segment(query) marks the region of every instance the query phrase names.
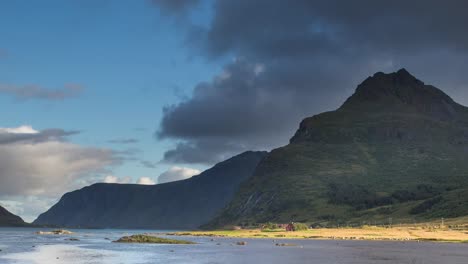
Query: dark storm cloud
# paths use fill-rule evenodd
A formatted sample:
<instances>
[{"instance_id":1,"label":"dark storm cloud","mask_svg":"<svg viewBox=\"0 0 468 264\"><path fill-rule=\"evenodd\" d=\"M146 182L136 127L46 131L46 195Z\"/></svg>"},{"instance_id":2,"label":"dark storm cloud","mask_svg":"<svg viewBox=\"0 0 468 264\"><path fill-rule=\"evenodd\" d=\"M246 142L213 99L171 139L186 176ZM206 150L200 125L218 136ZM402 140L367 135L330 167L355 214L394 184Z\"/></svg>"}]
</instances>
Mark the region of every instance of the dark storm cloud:
<instances>
[{"instance_id":1,"label":"dark storm cloud","mask_svg":"<svg viewBox=\"0 0 468 264\"><path fill-rule=\"evenodd\" d=\"M204 139L194 138L188 142L179 142L174 149L165 152L164 157L164 161L170 163L194 163L210 165L228 158L233 153L238 153L247 147L241 145L238 141L230 139L226 137L214 138L209 137L205 141ZM233 142L226 142L227 139Z\"/></svg>"},{"instance_id":2,"label":"dark storm cloud","mask_svg":"<svg viewBox=\"0 0 468 264\"><path fill-rule=\"evenodd\" d=\"M221 55L233 51L256 57L287 56L299 56L315 54L326 54L326 52L337 52L341 53L347 51L358 52L365 49L369 49L380 52L393 52L404 53L438 48L468 49L468 35L464 34L468 19L465 13L468 3L462 0L440 1L436 0L392 1L386 2L370 0L344 1L337 0L325 1L306 0L285 2L280 0L234 1L215 1L215 14L212 24L205 32L206 51L215 55Z\"/></svg>"},{"instance_id":3,"label":"dark storm cloud","mask_svg":"<svg viewBox=\"0 0 468 264\"><path fill-rule=\"evenodd\" d=\"M166 107L158 134L159 138L170 138L180 141L173 150L166 152L165 160L171 162L202 163L212 163L241 150L269 148L285 144L303 118L325 110L331 110L339 106L361 80L378 71L393 71L404 66L425 82L434 84L454 96L462 103L468 102L467 89L468 78L465 73L468 66L468 34L465 34L468 18L465 13L468 7L467 1L395 1L387 2L366 0L362 1L304 1L258 0L220 1L214 2L212 23L206 28L196 27L188 37L195 52L209 59L232 57L238 58L224 66L224 70L210 81L196 85L192 97L179 103Z\"/></svg>"}]
</instances>

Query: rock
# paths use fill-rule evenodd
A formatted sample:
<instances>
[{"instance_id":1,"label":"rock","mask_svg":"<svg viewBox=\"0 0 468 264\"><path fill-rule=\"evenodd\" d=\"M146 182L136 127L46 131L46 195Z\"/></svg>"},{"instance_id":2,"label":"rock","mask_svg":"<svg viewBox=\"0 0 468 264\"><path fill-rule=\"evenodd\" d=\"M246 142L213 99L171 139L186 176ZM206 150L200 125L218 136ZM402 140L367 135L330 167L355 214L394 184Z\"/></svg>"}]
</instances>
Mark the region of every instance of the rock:
<instances>
[{"instance_id":1,"label":"rock","mask_svg":"<svg viewBox=\"0 0 468 264\"><path fill-rule=\"evenodd\" d=\"M54 234L61 235L66 235L64 234L68 235L73 234L73 232L66 230L54 230L52 231Z\"/></svg>"},{"instance_id":2,"label":"rock","mask_svg":"<svg viewBox=\"0 0 468 264\"><path fill-rule=\"evenodd\" d=\"M236 242L236 245L244 246L247 245L247 242L243 241L238 241L240 242Z\"/></svg>"},{"instance_id":3,"label":"rock","mask_svg":"<svg viewBox=\"0 0 468 264\"><path fill-rule=\"evenodd\" d=\"M296 244L288 243L277 243L274 245L283 247L298 246Z\"/></svg>"}]
</instances>

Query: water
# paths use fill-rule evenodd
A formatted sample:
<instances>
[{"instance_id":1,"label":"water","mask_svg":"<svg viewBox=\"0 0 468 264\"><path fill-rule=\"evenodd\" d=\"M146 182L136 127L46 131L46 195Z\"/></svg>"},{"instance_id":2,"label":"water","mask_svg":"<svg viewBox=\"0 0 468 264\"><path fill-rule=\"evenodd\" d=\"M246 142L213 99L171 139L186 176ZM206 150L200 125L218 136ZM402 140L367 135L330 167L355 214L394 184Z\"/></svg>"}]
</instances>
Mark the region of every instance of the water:
<instances>
[{"instance_id":1,"label":"water","mask_svg":"<svg viewBox=\"0 0 468 264\"><path fill-rule=\"evenodd\" d=\"M394 264L398 263L411 264L468 264L468 244L448 244L404 242L333 241L301 240L243 239L212 238L190 237L180 237L199 243L195 245L160 245L111 243L111 241L126 235L157 231L139 230L73 230L75 235L35 235L38 229L22 228L0 228L0 264L15 263L27 264L32 263L46 264L65 263L81 264L154 263L214 264L219 263L235 264L246 263L265 264L280 263L343 264ZM297 247L277 247L275 243L296 243ZM247 246L238 246L234 244L238 241L247 241ZM71 241L65 240L72 237L81 241Z\"/></svg>"}]
</instances>

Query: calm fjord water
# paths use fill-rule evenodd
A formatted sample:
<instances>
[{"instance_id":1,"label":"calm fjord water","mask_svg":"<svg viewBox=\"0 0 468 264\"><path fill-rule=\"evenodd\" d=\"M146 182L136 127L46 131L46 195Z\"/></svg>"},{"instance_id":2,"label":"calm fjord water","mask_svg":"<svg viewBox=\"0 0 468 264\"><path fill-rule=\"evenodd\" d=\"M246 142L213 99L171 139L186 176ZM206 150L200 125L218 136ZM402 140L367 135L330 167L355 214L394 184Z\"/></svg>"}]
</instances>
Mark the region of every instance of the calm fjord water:
<instances>
[{"instance_id":1,"label":"calm fjord water","mask_svg":"<svg viewBox=\"0 0 468 264\"><path fill-rule=\"evenodd\" d=\"M44 264L65 263L82 264L113 263L197 263L224 263L233 264L244 263L267 264L275 263L350 264L384 263L425 264L468 264L468 244L449 244L402 242L331 241L298 240L286 242L298 244L298 247L279 247L274 245L287 240L274 241L270 239L240 239L202 238L184 238L200 243L196 245L160 245L120 244L110 242L122 236L155 231L141 230L75 230L74 236L67 236L35 235L37 229L25 228L0 228L0 264L15 263L37 263ZM238 246L234 244L238 241L247 241L247 246ZM71 237L79 239L79 241L68 241Z\"/></svg>"}]
</instances>

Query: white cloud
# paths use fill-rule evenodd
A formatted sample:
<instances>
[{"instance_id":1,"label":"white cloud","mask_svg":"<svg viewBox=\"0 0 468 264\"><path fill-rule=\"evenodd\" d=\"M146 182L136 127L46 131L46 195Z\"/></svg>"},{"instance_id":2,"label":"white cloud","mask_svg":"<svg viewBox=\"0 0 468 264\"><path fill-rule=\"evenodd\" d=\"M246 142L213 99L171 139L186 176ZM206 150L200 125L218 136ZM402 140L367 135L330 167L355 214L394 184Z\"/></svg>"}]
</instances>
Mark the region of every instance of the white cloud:
<instances>
[{"instance_id":1,"label":"white cloud","mask_svg":"<svg viewBox=\"0 0 468 264\"><path fill-rule=\"evenodd\" d=\"M131 177L125 176L127 177L122 177L111 175L106 175L102 181L104 183L108 183L127 184L132 184L134 183ZM135 181L135 184L148 185L154 185L155 183L151 178L147 177L141 177Z\"/></svg>"},{"instance_id":2,"label":"white cloud","mask_svg":"<svg viewBox=\"0 0 468 264\"><path fill-rule=\"evenodd\" d=\"M154 185L155 183L155 181L148 177L142 177L138 179L137 184L146 185Z\"/></svg>"},{"instance_id":3,"label":"white cloud","mask_svg":"<svg viewBox=\"0 0 468 264\"><path fill-rule=\"evenodd\" d=\"M23 216L38 213L36 210L45 210L44 206L37 206L38 209L34 209L30 204L38 204L43 200L57 199L66 192L83 187L83 183L89 179L106 172L110 166L120 163L120 159L113 150L91 147L87 147L68 142L63 138L74 133L58 130L48 130L38 131L29 126L21 126L14 128L0 128L0 201L6 201L7 207L13 211L18 212Z\"/></svg>"},{"instance_id":4,"label":"white cloud","mask_svg":"<svg viewBox=\"0 0 468 264\"><path fill-rule=\"evenodd\" d=\"M131 182L131 178L129 177L120 177L112 175L106 175L103 181L105 183L113 183L126 184Z\"/></svg>"},{"instance_id":5,"label":"white cloud","mask_svg":"<svg viewBox=\"0 0 468 264\"><path fill-rule=\"evenodd\" d=\"M0 128L0 144L8 144L21 142L24 143L35 143L51 141L59 141L61 142L66 141L65 138L72 135L80 133L77 131L67 131L60 129L49 129L38 131L27 125L23 125L23 126L11 128Z\"/></svg>"},{"instance_id":6,"label":"white cloud","mask_svg":"<svg viewBox=\"0 0 468 264\"><path fill-rule=\"evenodd\" d=\"M0 160L0 193L3 195L48 195L50 196L62 194L64 190L68 190L73 187L74 181L84 176L103 170L116 161L112 151L104 149L83 147L72 143L55 141L34 143L22 143L4 144L0 145L0 154L2 157Z\"/></svg>"},{"instance_id":7,"label":"white cloud","mask_svg":"<svg viewBox=\"0 0 468 264\"><path fill-rule=\"evenodd\" d=\"M19 134L36 134L40 132L38 131L33 129L31 126L27 125L23 125L15 128L0 128L0 133L4 133Z\"/></svg>"},{"instance_id":8,"label":"white cloud","mask_svg":"<svg viewBox=\"0 0 468 264\"><path fill-rule=\"evenodd\" d=\"M158 184L186 179L187 179L195 175L201 174L199 173L202 172L196 169L173 166L168 170L160 175L158 178Z\"/></svg>"}]
</instances>

